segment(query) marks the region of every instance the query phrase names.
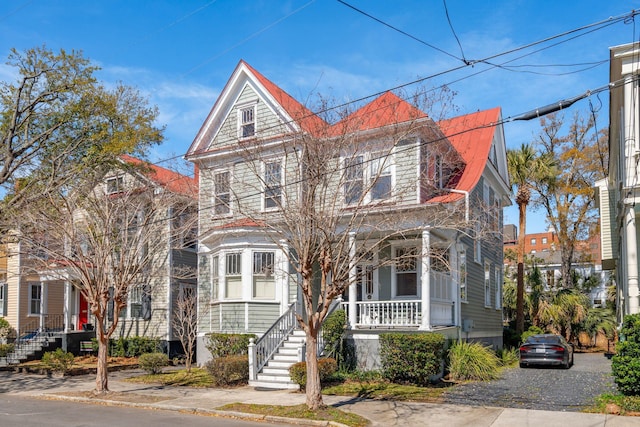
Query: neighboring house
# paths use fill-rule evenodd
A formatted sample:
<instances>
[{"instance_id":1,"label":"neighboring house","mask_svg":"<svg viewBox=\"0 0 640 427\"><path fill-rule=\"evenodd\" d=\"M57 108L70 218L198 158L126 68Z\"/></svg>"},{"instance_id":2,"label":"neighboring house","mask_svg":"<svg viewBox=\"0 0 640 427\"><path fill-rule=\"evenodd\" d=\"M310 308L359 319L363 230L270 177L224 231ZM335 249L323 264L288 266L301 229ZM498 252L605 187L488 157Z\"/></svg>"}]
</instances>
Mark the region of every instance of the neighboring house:
<instances>
[{"instance_id":1,"label":"neighboring house","mask_svg":"<svg viewBox=\"0 0 640 427\"><path fill-rule=\"evenodd\" d=\"M547 232L525 234L525 255L528 261L525 265L525 271L533 263L540 269L547 291L553 289L561 284L561 254L558 248L558 238L555 229L551 228ZM607 295L606 287L610 284L610 273L602 269L602 263L599 237L597 234L587 241L577 241L572 265L572 269L583 279L596 277L598 285L590 292L590 299L593 306L604 306ZM515 225L507 224L505 228L504 239L505 261L505 274L515 275L517 267L516 261L507 256L507 251L512 251L512 258L517 252L517 231Z\"/></svg>"},{"instance_id":2,"label":"neighboring house","mask_svg":"<svg viewBox=\"0 0 640 427\"><path fill-rule=\"evenodd\" d=\"M638 80L640 72L640 46L638 42L610 48L610 82L609 143L609 177L596 182L601 219L602 265L605 270L614 270L617 289L617 316L620 323L625 315L640 313L640 295L638 282L640 241L638 231L638 215L640 211L640 188L638 156L640 152L640 105L637 101L640 94Z\"/></svg>"},{"instance_id":3,"label":"neighboring house","mask_svg":"<svg viewBox=\"0 0 640 427\"><path fill-rule=\"evenodd\" d=\"M47 255L29 250L24 242L9 242L7 249L7 263L5 303L7 308L5 316L21 337L31 337L45 333L62 337L62 347L75 352L79 350L79 340L85 340L93 334L94 322L86 299L73 283L73 278L65 270L66 262L52 259ZM184 287L195 289L197 260L196 245L196 221L189 232L176 235L178 222L185 222L186 218L172 218L171 208L167 208L164 218L158 218L165 226L166 242L157 257L163 268L150 279L152 292L148 295L141 289L130 289L127 306L121 312L117 331L111 338L139 336L158 338L170 355L181 354L182 350L172 328L173 304ZM117 196L118 191L126 185L131 185L152 190L154 195L167 191L177 194L181 203L194 205L191 216L195 217L195 201L197 197L197 188L193 179L168 169L146 163L128 156L122 156L123 163L141 167L114 169L105 176L102 186L109 197ZM191 278L182 273L179 278L175 276L174 271L184 272L191 269ZM43 268L43 261L47 263L47 268Z\"/></svg>"},{"instance_id":4,"label":"neighboring house","mask_svg":"<svg viewBox=\"0 0 640 427\"><path fill-rule=\"evenodd\" d=\"M349 164L349 178L357 179L377 174L370 194L357 194L366 201L385 198L387 215L421 215L431 209L456 208L463 218L485 215L491 231L486 238L474 238L474 227L466 232L428 227L390 243L385 253L371 253L371 259L406 256L411 262L376 267L363 264L356 266L358 281L350 284L348 301L341 302L348 314L348 335L355 341L360 367L372 368L378 365L378 334L387 331L438 331L450 337L461 337L484 342L498 348L502 346L502 207L510 203L504 135L498 108L453 118L436 124L423 113L388 91L332 127L338 136L341 128L349 128L363 145L355 148L358 159L373 157L370 141L389 131L388 127L410 122L422 125L400 142L401 149L391 150L391 167L369 172L365 169L355 171L361 160ZM299 297L299 279L288 263L284 248L270 237L268 226L245 216L247 202L261 210L267 223L273 191L256 194L254 184L249 190L240 184L248 172L240 152L244 139L267 146L288 141L289 134L310 132L323 124L322 120L246 63L240 60L185 157L199 168L199 286L200 310L206 312L199 324L198 364L206 362L211 356L205 349L204 335L210 332L263 334L294 306ZM264 155L264 180L283 174L278 159ZM345 189L340 202L347 206L351 193ZM392 197L398 188L411 189L402 197ZM442 263L430 258L431 251L440 251ZM296 192L292 186L281 186L278 191ZM351 233L355 242L360 237L357 229ZM299 169L288 163L287 172Z\"/></svg>"}]
</instances>

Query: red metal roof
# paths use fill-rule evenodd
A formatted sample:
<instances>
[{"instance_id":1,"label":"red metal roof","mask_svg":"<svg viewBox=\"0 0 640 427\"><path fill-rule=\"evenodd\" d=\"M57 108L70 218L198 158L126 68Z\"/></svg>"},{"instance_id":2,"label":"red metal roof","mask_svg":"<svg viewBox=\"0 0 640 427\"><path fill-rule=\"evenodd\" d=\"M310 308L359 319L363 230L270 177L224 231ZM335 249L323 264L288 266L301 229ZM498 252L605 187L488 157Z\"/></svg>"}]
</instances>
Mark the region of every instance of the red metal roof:
<instances>
[{"instance_id":1,"label":"red metal roof","mask_svg":"<svg viewBox=\"0 0 640 427\"><path fill-rule=\"evenodd\" d=\"M336 135L379 128L389 125L394 125L418 119L428 117L425 113L413 106L390 91L388 91L383 94L337 123L332 128L333 134Z\"/></svg>"},{"instance_id":2,"label":"red metal roof","mask_svg":"<svg viewBox=\"0 0 640 427\"><path fill-rule=\"evenodd\" d=\"M313 135L320 135L328 128L328 124L318 116L292 97L282 89L269 80L243 60L239 61L245 65L265 88L285 110L290 117L305 131Z\"/></svg>"},{"instance_id":3,"label":"red metal roof","mask_svg":"<svg viewBox=\"0 0 640 427\"><path fill-rule=\"evenodd\" d=\"M478 183L487 163L497 124L500 118L500 107L469 114L438 122L438 124L451 143L464 159L466 166L455 188L459 190L470 192ZM428 203L437 203L448 202L460 199L463 195L455 193L441 195L430 199Z\"/></svg>"},{"instance_id":4,"label":"red metal roof","mask_svg":"<svg viewBox=\"0 0 640 427\"><path fill-rule=\"evenodd\" d=\"M163 187L164 187L173 192L190 196L197 196L197 183L194 179L176 172L147 162L128 155L121 155L121 159L127 163L138 165L142 165L149 168L149 170L144 172L145 176Z\"/></svg>"}]
</instances>

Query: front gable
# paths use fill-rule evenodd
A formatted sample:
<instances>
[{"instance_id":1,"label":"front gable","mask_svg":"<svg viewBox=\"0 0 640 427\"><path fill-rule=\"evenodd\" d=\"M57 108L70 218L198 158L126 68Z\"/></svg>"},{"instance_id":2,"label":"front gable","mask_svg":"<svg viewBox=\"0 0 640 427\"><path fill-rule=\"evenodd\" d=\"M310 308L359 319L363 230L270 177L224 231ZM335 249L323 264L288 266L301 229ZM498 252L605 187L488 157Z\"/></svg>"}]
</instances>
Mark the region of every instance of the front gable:
<instances>
[{"instance_id":1,"label":"front gable","mask_svg":"<svg viewBox=\"0 0 640 427\"><path fill-rule=\"evenodd\" d=\"M312 116L312 114L283 91L270 82L241 60L230 78L197 135L187 153L187 157L218 150L231 146L239 141L257 138L263 140L301 131L299 120L305 116ZM254 122L254 134L243 135L242 128L243 115L244 110L252 110L252 118Z\"/></svg>"}]
</instances>

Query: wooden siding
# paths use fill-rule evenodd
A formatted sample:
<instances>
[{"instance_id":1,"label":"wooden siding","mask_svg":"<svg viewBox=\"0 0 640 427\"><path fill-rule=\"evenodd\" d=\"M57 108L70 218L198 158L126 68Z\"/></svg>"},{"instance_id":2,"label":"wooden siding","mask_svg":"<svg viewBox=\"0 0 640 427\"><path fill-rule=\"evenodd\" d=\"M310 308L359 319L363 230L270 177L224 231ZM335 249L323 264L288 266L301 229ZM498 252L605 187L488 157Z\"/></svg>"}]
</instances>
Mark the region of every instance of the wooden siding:
<instances>
[{"instance_id":1,"label":"wooden siding","mask_svg":"<svg viewBox=\"0 0 640 427\"><path fill-rule=\"evenodd\" d=\"M279 317L280 307L278 303L250 303L248 306L248 326L247 331L255 333L264 333Z\"/></svg>"},{"instance_id":2,"label":"wooden siding","mask_svg":"<svg viewBox=\"0 0 640 427\"><path fill-rule=\"evenodd\" d=\"M225 303L219 305L221 312L222 323L220 326L220 332L231 333L245 333L245 303Z\"/></svg>"}]
</instances>

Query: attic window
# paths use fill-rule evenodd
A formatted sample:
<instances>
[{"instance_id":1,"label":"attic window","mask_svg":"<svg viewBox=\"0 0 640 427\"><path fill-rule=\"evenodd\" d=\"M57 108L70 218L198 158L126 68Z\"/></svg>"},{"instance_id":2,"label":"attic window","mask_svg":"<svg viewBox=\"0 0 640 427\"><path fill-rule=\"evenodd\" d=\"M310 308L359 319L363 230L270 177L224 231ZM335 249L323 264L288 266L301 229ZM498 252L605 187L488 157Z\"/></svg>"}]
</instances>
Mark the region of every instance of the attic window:
<instances>
[{"instance_id":1,"label":"attic window","mask_svg":"<svg viewBox=\"0 0 640 427\"><path fill-rule=\"evenodd\" d=\"M239 110L240 126L239 133L241 138L246 138L250 137L255 136L255 105L250 107L246 107Z\"/></svg>"},{"instance_id":2,"label":"attic window","mask_svg":"<svg viewBox=\"0 0 640 427\"><path fill-rule=\"evenodd\" d=\"M107 192L109 194L113 194L118 193L123 190L124 179L122 175L118 177L110 178L106 180Z\"/></svg>"}]
</instances>

